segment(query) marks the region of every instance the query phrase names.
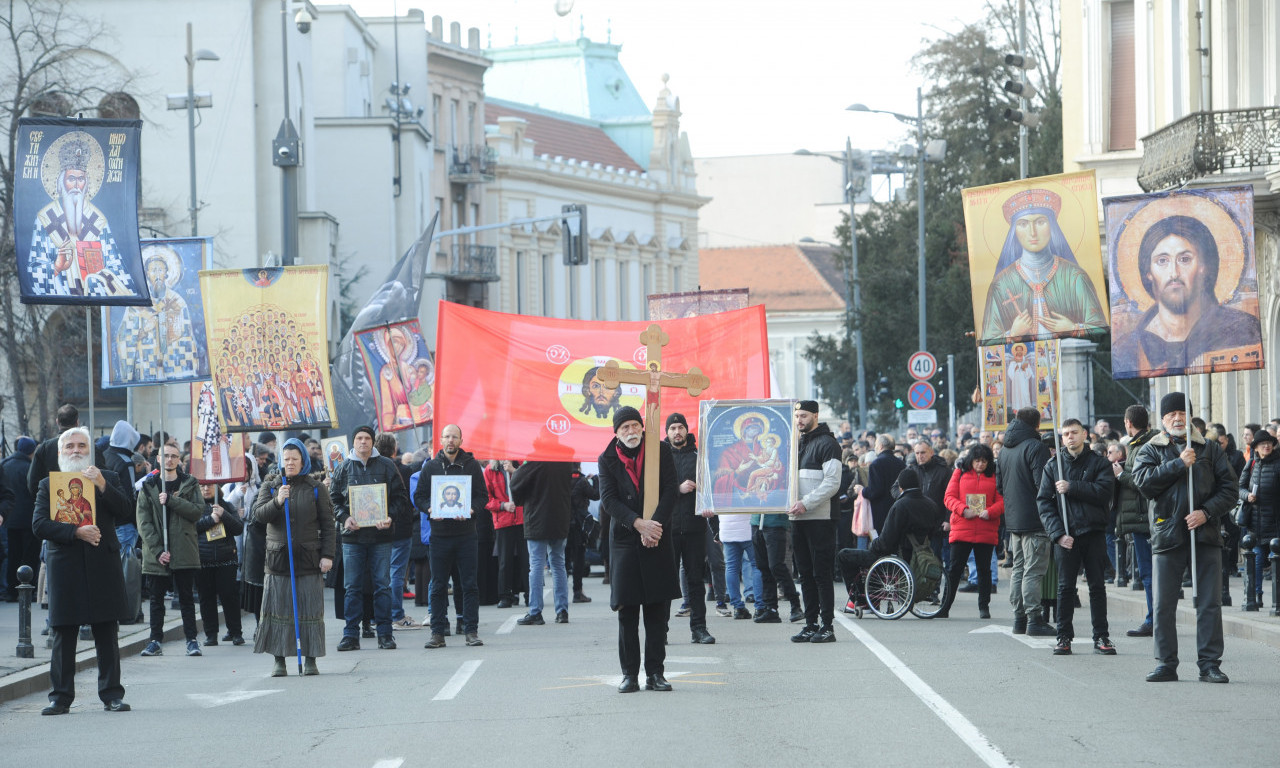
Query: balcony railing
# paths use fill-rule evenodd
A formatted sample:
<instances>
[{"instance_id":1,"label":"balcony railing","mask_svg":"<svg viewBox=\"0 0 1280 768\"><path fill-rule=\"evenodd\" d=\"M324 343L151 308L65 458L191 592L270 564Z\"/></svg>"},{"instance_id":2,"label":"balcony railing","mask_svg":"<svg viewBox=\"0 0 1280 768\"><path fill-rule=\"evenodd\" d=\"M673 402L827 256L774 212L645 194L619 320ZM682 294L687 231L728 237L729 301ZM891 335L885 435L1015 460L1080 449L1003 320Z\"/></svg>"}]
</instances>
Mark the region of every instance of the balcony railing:
<instances>
[{"instance_id":1,"label":"balcony railing","mask_svg":"<svg viewBox=\"0 0 1280 768\"><path fill-rule=\"evenodd\" d=\"M494 177L495 153L486 146L482 145L454 145L452 149L449 170L450 181L459 183L482 182L492 181Z\"/></svg>"},{"instance_id":2,"label":"balcony railing","mask_svg":"<svg viewBox=\"0 0 1280 768\"><path fill-rule=\"evenodd\" d=\"M496 259L497 251L496 246L453 244L449 257L449 265L446 277L453 280L483 282L498 281Z\"/></svg>"},{"instance_id":3,"label":"balcony railing","mask_svg":"<svg viewBox=\"0 0 1280 768\"><path fill-rule=\"evenodd\" d=\"M1195 179L1233 171L1256 171L1280 166L1280 106L1193 113L1143 138L1143 157L1138 174L1139 185L1148 192L1177 187Z\"/></svg>"}]
</instances>

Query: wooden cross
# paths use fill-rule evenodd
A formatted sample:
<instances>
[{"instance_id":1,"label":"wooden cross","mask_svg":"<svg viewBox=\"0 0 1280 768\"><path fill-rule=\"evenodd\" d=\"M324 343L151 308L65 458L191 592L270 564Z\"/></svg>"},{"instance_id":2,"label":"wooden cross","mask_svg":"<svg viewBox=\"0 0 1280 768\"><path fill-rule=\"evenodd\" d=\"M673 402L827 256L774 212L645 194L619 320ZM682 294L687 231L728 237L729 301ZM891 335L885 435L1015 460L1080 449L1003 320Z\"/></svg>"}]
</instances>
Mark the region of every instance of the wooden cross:
<instances>
[{"instance_id":1,"label":"wooden cross","mask_svg":"<svg viewBox=\"0 0 1280 768\"><path fill-rule=\"evenodd\" d=\"M643 518L651 520L655 512L660 492L659 486L661 429L660 424L661 388L666 387L684 388L691 397L696 397L710 386L710 380L696 367L691 367L688 373L663 372L661 365L661 348L670 342L669 336L656 324L651 324L639 337L640 342L646 346L647 370L634 370L622 369L616 360L611 359L597 372L601 382L609 389L616 389L621 383L640 384L646 386L646 399L644 411L645 449Z\"/></svg>"}]
</instances>

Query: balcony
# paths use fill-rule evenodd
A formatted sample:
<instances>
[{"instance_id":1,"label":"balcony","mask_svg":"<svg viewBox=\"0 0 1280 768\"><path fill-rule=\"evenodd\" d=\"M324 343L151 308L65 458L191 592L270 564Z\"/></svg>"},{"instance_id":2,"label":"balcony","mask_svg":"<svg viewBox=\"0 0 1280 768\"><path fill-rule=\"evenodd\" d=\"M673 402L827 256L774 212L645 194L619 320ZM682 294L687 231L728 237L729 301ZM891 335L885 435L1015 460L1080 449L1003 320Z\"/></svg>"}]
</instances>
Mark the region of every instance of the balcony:
<instances>
[{"instance_id":1,"label":"balcony","mask_svg":"<svg viewBox=\"0 0 1280 768\"><path fill-rule=\"evenodd\" d=\"M449 166L449 181L455 183L472 183L493 181L495 160L496 154L484 145L453 145L451 153L451 162Z\"/></svg>"},{"instance_id":2,"label":"balcony","mask_svg":"<svg viewBox=\"0 0 1280 768\"><path fill-rule=\"evenodd\" d=\"M452 246L451 252L438 254L438 262L448 261L445 273L434 275L451 280L466 282L492 282L498 280L496 261L497 250L495 246L456 244Z\"/></svg>"},{"instance_id":3,"label":"balcony","mask_svg":"<svg viewBox=\"0 0 1280 768\"><path fill-rule=\"evenodd\" d=\"M1143 156L1137 179L1142 189L1149 192L1179 187L1191 181L1233 171L1262 171L1280 165L1280 106L1193 113L1143 138Z\"/></svg>"}]
</instances>

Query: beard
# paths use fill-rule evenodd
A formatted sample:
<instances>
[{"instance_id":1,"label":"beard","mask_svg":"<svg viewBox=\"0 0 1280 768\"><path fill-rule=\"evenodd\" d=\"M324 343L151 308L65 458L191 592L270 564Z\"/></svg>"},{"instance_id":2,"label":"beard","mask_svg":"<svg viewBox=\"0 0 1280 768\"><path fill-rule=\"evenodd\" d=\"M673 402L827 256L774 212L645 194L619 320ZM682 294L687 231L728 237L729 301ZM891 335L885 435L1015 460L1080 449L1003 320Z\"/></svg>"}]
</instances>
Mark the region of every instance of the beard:
<instances>
[{"instance_id":1,"label":"beard","mask_svg":"<svg viewBox=\"0 0 1280 768\"><path fill-rule=\"evenodd\" d=\"M619 441L628 449L634 449L638 448L643 438L643 433L627 435L626 437L619 437Z\"/></svg>"},{"instance_id":2,"label":"beard","mask_svg":"<svg viewBox=\"0 0 1280 768\"><path fill-rule=\"evenodd\" d=\"M78 457L67 456L63 454L59 454L58 462L60 471L67 472L81 472L93 465L92 458L87 455Z\"/></svg>"},{"instance_id":3,"label":"beard","mask_svg":"<svg viewBox=\"0 0 1280 768\"><path fill-rule=\"evenodd\" d=\"M1180 281L1169 281L1162 286L1158 297L1160 305L1174 314L1181 315L1186 314L1192 302L1192 289Z\"/></svg>"},{"instance_id":4,"label":"beard","mask_svg":"<svg viewBox=\"0 0 1280 768\"><path fill-rule=\"evenodd\" d=\"M78 239L83 222L85 199L84 191L69 191L64 188L59 195L59 201L66 217L68 233Z\"/></svg>"},{"instance_id":5,"label":"beard","mask_svg":"<svg viewBox=\"0 0 1280 768\"><path fill-rule=\"evenodd\" d=\"M1187 434L1187 430L1185 426L1177 428L1170 427L1168 431L1171 435L1178 438L1184 438Z\"/></svg>"}]
</instances>

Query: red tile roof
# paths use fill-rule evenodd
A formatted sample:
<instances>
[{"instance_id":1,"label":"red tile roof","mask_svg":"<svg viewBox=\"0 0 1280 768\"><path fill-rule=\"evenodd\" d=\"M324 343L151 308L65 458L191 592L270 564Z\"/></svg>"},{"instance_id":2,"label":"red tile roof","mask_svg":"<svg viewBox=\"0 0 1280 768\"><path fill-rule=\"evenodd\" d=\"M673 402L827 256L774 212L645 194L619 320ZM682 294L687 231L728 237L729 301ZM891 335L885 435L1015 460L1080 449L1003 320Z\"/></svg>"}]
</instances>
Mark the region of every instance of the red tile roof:
<instances>
[{"instance_id":1,"label":"red tile roof","mask_svg":"<svg viewBox=\"0 0 1280 768\"><path fill-rule=\"evenodd\" d=\"M768 312L845 310L843 272L834 259L835 249L819 245L781 245L775 246L699 248L699 280L702 291L745 287L749 289L750 305L764 304Z\"/></svg>"},{"instance_id":2,"label":"red tile roof","mask_svg":"<svg viewBox=\"0 0 1280 768\"><path fill-rule=\"evenodd\" d=\"M546 154L553 158L558 156L592 164L596 163L622 170L644 172L643 168L615 143L599 126L573 118L552 116L544 112L521 109L510 104L488 99L485 104L485 119L488 124L497 124L498 117L517 117L527 121L526 137L534 141L537 155Z\"/></svg>"}]
</instances>

